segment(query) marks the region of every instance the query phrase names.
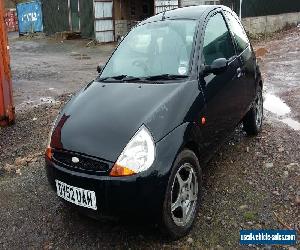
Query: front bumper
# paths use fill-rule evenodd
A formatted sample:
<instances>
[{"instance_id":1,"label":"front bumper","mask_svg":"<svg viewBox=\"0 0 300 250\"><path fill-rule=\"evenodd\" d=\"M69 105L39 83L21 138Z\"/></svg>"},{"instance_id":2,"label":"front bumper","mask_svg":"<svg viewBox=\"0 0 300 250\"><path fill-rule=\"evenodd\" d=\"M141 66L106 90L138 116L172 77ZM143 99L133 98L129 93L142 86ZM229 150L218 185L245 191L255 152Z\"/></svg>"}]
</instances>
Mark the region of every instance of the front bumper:
<instances>
[{"instance_id":1,"label":"front bumper","mask_svg":"<svg viewBox=\"0 0 300 250\"><path fill-rule=\"evenodd\" d=\"M181 150L186 133L188 122L177 128L156 144L156 157L154 162L150 169L137 175L126 177L115 177L94 175L80 172L66 168L54 163L46 157L46 165L47 175L52 188L56 191L55 179L59 180L69 185L88 190L95 191L98 211L78 207L82 212L92 217L98 218L106 216L121 217L129 215L137 216L138 215L149 218L157 217L161 214L166 191L172 166L177 155Z\"/></svg>"},{"instance_id":2,"label":"front bumper","mask_svg":"<svg viewBox=\"0 0 300 250\"><path fill-rule=\"evenodd\" d=\"M167 182L162 176L158 177L157 171L140 175L125 177L115 177L94 175L78 172L59 166L46 158L46 168L48 180L52 187L56 191L55 179L61 181L69 185L88 190L95 191L97 202L97 211L89 209L78 207L83 213L95 218L98 218L108 216L118 217L134 215L135 216L151 217L159 215L163 205L164 195Z\"/></svg>"}]
</instances>

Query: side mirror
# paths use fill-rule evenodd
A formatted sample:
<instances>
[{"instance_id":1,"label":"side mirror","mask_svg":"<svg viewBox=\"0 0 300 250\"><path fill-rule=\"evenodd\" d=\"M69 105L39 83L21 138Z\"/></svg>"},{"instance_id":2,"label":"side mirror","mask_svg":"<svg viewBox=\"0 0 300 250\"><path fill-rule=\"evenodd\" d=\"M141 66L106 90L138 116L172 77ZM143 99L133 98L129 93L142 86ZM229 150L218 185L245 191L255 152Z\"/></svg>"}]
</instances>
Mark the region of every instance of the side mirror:
<instances>
[{"instance_id":1,"label":"side mirror","mask_svg":"<svg viewBox=\"0 0 300 250\"><path fill-rule=\"evenodd\" d=\"M103 68L101 65L98 65L97 68L97 72L100 74L102 72Z\"/></svg>"},{"instance_id":2,"label":"side mirror","mask_svg":"<svg viewBox=\"0 0 300 250\"><path fill-rule=\"evenodd\" d=\"M206 65L204 68L203 72L205 76L211 73L215 74L216 75L223 73L228 67L228 60L224 58L218 58L213 61L211 65Z\"/></svg>"}]
</instances>

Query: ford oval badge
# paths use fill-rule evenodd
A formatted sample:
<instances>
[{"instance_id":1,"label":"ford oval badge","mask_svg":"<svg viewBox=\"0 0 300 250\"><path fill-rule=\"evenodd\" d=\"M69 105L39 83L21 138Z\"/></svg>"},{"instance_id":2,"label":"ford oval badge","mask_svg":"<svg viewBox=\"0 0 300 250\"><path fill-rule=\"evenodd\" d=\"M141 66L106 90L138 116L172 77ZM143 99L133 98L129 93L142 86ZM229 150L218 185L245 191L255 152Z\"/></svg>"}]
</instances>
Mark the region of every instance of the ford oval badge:
<instances>
[{"instance_id":1,"label":"ford oval badge","mask_svg":"<svg viewBox=\"0 0 300 250\"><path fill-rule=\"evenodd\" d=\"M72 157L72 162L76 164L80 162L79 158L75 157Z\"/></svg>"}]
</instances>

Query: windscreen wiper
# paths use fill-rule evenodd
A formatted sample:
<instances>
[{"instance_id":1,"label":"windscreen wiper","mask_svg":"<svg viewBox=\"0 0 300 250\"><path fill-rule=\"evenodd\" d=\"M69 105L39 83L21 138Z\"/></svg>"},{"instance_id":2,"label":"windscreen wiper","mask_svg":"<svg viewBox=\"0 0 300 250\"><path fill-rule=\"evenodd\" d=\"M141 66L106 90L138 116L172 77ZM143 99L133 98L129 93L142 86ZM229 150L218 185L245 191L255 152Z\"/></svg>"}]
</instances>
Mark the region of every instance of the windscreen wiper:
<instances>
[{"instance_id":1,"label":"windscreen wiper","mask_svg":"<svg viewBox=\"0 0 300 250\"><path fill-rule=\"evenodd\" d=\"M125 75L109 76L111 77L98 78L97 80L101 82L147 82L163 80L174 80L183 79L189 77L186 75L180 75L164 74L160 74L162 75L157 75L145 77L137 77Z\"/></svg>"},{"instance_id":2,"label":"windscreen wiper","mask_svg":"<svg viewBox=\"0 0 300 250\"><path fill-rule=\"evenodd\" d=\"M126 75L119 75L117 76L113 76L101 78L98 78L97 80L102 82L111 81L120 81L126 77L128 76Z\"/></svg>"},{"instance_id":3,"label":"windscreen wiper","mask_svg":"<svg viewBox=\"0 0 300 250\"><path fill-rule=\"evenodd\" d=\"M149 81L144 78L137 77L131 76L127 76L123 78L122 81L125 82L147 82Z\"/></svg>"},{"instance_id":4,"label":"windscreen wiper","mask_svg":"<svg viewBox=\"0 0 300 250\"><path fill-rule=\"evenodd\" d=\"M166 74L162 74L160 75L150 76L145 78L145 79L150 81L163 80L172 80L183 79L189 77L186 75L180 75Z\"/></svg>"},{"instance_id":5,"label":"windscreen wiper","mask_svg":"<svg viewBox=\"0 0 300 250\"><path fill-rule=\"evenodd\" d=\"M96 79L101 82L150 82L144 78L137 77L125 75L117 75L119 76L115 76L100 78Z\"/></svg>"}]
</instances>

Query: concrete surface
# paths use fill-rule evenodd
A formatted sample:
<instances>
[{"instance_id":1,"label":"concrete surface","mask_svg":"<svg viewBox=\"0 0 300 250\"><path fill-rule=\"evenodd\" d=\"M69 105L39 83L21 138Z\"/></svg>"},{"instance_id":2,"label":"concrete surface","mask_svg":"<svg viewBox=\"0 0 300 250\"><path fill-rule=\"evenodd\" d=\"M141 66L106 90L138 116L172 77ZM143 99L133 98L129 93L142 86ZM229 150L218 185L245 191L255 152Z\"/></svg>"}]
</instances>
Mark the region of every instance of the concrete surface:
<instances>
[{"instance_id":1,"label":"concrete surface","mask_svg":"<svg viewBox=\"0 0 300 250\"><path fill-rule=\"evenodd\" d=\"M45 102L50 101L57 96L68 93L74 93L97 76L96 66L100 64L104 64L114 48L113 44L101 46L95 46L85 47L91 40L66 40L62 41L48 38L38 37L33 39L24 37L19 38L17 33L9 33L11 46L10 49L12 63L11 64L13 80L16 109L19 110L25 107Z\"/></svg>"},{"instance_id":2,"label":"concrete surface","mask_svg":"<svg viewBox=\"0 0 300 250\"><path fill-rule=\"evenodd\" d=\"M248 31L252 35L264 33L270 33L275 32L281 30L288 25L292 26L296 26L300 21L300 12L297 12L293 13L288 13L276 15L261 16L257 17L252 17L242 18L242 22L247 32Z\"/></svg>"}]
</instances>

